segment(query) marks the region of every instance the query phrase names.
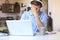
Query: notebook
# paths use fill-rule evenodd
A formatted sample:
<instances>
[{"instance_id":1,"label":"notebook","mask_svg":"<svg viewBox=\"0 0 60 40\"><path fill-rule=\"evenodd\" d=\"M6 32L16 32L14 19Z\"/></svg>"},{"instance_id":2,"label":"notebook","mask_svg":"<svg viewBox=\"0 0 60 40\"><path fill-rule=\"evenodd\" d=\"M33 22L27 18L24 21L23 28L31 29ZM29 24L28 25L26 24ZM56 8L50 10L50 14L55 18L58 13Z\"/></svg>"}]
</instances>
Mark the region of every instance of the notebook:
<instances>
[{"instance_id":1,"label":"notebook","mask_svg":"<svg viewBox=\"0 0 60 40\"><path fill-rule=\"evenodd\" d=\"M10 35L34 35L34 33L32 29L32 22L29 20L6 20L7 25L9 32Z\"/></svg>"}]
</instances>

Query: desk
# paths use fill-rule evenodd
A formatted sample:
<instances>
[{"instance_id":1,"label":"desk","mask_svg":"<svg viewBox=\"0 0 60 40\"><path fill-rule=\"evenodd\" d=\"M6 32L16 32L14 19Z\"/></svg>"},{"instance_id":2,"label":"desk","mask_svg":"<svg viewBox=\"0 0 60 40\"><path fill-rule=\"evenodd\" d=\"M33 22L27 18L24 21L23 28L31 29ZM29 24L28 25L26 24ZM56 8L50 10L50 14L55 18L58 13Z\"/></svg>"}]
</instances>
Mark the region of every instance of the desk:
<instances>
[{"instance_id":1,"label":"desk","mask_svg":"<svg viewBox=\"0 0 60 40\"><path fill-rule=\"evenodd\" d=\"M0 40L60 40L60 32L58 32L55 34L46 35L42 35L30 36L0 36Z\"/></svg>"}]
</instances>

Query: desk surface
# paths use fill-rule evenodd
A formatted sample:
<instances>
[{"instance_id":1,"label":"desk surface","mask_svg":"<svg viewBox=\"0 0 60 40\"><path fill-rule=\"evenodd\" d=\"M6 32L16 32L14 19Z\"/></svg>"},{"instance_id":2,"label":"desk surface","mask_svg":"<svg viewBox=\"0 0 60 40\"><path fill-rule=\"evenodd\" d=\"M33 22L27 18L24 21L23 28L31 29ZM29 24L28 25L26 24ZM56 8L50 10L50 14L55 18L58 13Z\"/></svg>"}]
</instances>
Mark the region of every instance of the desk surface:
<instances>
[{"instance_id":1,"label":"desk surface","mask_svg":"<svg viewBox=\"0 0 60 40\"><path fill-rule=\"evenodd\" d=\"M0 36L0 40L60 40L60 32L56 32L56 34L54 34L42 35L30 36Z\"/></svg>"}]
</instances>

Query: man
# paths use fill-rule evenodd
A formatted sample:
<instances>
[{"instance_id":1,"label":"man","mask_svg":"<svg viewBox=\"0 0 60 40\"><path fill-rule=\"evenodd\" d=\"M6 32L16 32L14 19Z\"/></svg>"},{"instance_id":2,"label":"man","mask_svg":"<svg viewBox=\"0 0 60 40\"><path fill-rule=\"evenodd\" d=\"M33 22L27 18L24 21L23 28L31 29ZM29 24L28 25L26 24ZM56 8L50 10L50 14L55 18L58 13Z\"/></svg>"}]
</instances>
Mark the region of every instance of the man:
<instances>
[{"instance_id":1,"label":"man","mask_svg":"<svg viewBox=\"0 0 60 40\"><path fill-rule=\"evenodd\" d=\"M22 15L21 20L31 20L32 22L33 30L35 34L39 29L39 28L47 26L47 14L43 12L40 11L40 9L42 6L42 4L38 1L31 1L31 10L29 11L24 12Z\"/></svg>"}]
</instances>

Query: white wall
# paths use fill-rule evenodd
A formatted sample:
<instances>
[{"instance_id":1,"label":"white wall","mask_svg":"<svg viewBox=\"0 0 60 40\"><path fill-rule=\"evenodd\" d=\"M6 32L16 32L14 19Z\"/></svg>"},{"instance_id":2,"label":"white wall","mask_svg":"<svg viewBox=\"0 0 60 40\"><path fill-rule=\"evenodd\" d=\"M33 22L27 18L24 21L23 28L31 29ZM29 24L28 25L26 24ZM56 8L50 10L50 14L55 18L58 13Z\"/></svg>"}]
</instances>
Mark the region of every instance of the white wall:
<instances>
[{"instance_id":1,"label":"white wall","mask_svg":"<svg viewBox=\"0 0 60 40\"><path fill-rule=\"evenodd\" d=\"M9 3L14 3L19 0L9 0ZM0 4L5 3L5 0L0 0Z\"/></svg>"},{"instance_id":2,"label":"white wall","mask_svg":"<svg viewBox=\"0 0 60 40\"><path fill-rule=\"evenodd\" d=\"M49 12L53 13L52 14L53 22L53 29L55 30L59 30L60 32L60 0L48 0L48 4Z\"/></svg>"}]
</instances>

